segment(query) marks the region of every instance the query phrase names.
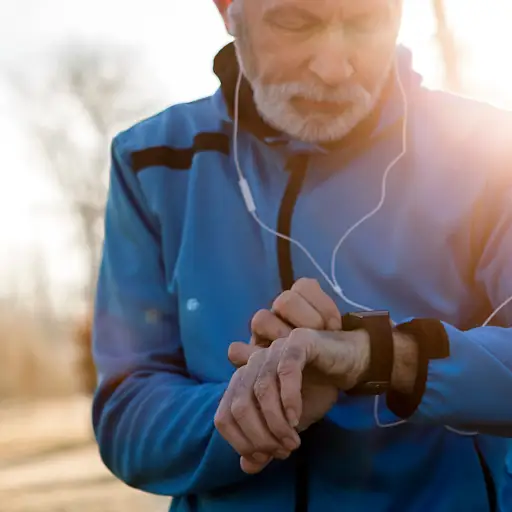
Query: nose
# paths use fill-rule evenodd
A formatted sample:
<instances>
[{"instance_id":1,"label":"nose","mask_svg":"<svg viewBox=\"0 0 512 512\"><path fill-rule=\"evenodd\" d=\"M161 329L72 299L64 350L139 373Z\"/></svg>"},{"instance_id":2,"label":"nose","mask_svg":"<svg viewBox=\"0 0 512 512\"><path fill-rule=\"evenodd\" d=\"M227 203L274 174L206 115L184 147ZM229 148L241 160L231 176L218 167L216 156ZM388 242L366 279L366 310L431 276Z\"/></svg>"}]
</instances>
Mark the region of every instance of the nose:
<instances>
[{"instance_id":1,"label":"nose","mask_svg":"<svg viewBox=\"0 0 512 512\"><path fill-rule=\"evenodd\" d=\"M314 54L310 57L309 69L313 74L327 86L335 88L345 83L351 78L354 73L354 69L349 59L349 53L342 33L331 31L331 33L325 35L324 39L315 49Z\"/></svg>"}]
</instances>

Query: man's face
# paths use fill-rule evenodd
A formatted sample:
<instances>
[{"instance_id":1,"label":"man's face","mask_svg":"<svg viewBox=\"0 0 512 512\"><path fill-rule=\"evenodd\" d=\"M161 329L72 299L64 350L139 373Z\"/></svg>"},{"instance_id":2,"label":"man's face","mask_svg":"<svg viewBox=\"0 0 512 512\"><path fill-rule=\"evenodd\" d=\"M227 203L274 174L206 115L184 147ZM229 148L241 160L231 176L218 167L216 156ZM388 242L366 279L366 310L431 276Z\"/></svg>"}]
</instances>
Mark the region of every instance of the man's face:
<instances>
[{"instance_id":1,"label":"man's face","mask_svg":"<svg viewBox=\"0 0 512 512\"><path fill-rule=\"evenodd\" d=\"M275 128L301 140L321 143L340 139L353 129L374 107L388 78L393 61L401 14L401 0L234 0L229 12L230 29L234 34L238 57L244 74L253 87L256 106L263 118Z\"/></svg>"}]
</instances>

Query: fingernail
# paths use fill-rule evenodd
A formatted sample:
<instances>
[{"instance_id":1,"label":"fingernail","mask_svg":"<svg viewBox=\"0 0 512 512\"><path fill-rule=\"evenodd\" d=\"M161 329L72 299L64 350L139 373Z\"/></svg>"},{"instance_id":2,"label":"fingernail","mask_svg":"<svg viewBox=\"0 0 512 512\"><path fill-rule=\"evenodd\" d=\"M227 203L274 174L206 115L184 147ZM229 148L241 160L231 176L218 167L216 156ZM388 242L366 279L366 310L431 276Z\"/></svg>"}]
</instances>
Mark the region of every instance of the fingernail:
<instances>
[{"instance_id":1,"label":"fingernail","mask_svg":"<svg viewBox=\"0 0 512 512\"><path fill-rule=\"evenodd\" d=\"M334 331L339 330L340 330L341 326L341 324L340 319L336 318L332 318L328 320L327 326L328 330Z\"/></svg>"},{"instance_id":2,"label":"fingernail","mask_svg":"<svg viewBox=\"0 0 512 512\"><path fill-rule=\"evenodd\" d=\"M296 450L298 447L300 443L300 440L298 444L298 442L292 438L284 438L283 440L283 444L286 449L290 451Z\"/></svg>"},{"instance_id":3,"label":"fingernail","mask_svg":"<svg viewBox=\"0 0 512 512\"><path fill-rule=\"evenodd\" d=\"M299 422L295 413L292 409L287 409L286 413L287 419L291 427L294 428L298 425Z\"/></svg>"},{"instance_id":4,"label":"fingernail","mask_svg":"<svg viewBox=\"0 0 512 512\"><path fill-rule=\"evenodd\" d=\"M276 458L282 460L286 459L290 456L290 452L289 451L281 450L276 450L275 454L274 454Z\"/></svg>"},{"instance_id":5,"label":"fingernail","mask_svg":"<svg viewBox=\"0 0 512 512\"><path fill-rule=\"evenodd\" d=\"M253 454L252 457L256 462L261 463L266 463L269 458L269 456L268 455L261 453L257 452Z\"/></svg>"}]
</instances>

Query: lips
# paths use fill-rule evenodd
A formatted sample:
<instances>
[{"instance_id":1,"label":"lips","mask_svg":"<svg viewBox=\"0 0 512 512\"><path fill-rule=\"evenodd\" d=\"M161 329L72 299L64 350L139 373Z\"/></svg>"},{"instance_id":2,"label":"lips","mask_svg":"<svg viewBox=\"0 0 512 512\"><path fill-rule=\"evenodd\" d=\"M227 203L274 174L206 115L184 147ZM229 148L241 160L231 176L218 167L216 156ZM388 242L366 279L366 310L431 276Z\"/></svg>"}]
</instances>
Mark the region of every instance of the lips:
<instances>
[{"instance_id":1,"label":"lips","mask_svg":"<svg viewBox=\"0 0 512 512\"><path fill-rule=\"evenodd\" d=\"M310 113L308 114L316 113L326 115L338 115L346 111L352 104L348 102L339 103L341 102L320 101L312 100L297 96L291 99L291 104L301 113Z\"/></svg>"}]
</instances>

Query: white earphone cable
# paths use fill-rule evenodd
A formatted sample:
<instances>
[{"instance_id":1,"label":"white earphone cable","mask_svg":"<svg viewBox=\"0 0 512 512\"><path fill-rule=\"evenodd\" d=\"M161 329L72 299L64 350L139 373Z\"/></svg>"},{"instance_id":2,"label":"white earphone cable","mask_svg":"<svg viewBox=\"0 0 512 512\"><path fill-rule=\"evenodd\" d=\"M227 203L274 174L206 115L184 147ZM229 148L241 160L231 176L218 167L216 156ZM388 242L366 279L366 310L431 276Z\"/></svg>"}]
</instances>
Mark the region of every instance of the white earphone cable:
<instances>
[{"instance_id":1,"label":"white earphone cable","mask_svg":"<svg viewBox=\"0 0 512 512\"><path fill-rule=\"evenodd\" d=\"M407 153L407 136L408 114L408 104L405 91L398 71L398 64L395 68L396 76L402 99L403 105L402 140L402 148L400 153L388 166L384 172L381 187L381 194L380 199L375 208L365 215L348 229L340 239L334 249L331 258L331 277L339 296L347 303L352 306L369 312L372 309L355 302L346 297L336 278L336 263L337 255L342 245L351 234L359 227L378 213L384 205L387 191L387 181L391 172L398 163Z\"/></svg>"}]
</instances>

